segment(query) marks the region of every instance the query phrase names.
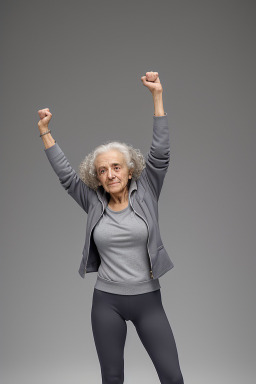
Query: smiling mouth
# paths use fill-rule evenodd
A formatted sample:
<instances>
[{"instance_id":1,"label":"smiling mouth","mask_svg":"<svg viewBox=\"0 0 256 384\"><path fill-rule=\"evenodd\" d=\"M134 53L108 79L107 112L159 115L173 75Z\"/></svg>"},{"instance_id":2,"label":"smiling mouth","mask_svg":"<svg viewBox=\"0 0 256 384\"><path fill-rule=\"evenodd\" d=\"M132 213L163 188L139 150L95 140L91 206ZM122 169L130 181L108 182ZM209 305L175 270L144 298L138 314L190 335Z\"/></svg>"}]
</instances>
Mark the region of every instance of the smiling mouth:
<instances>
[{"instance_id":1,"label":"smiling mouth","mask_svg":"<svg viewBox=\"0 0 256 384\"><path fill-rule=\"evenodd\" d=\"M113 185L118 183L120 182L117 182L113 183L109 184L109 185Z\"/></svg>"}]
</instances>

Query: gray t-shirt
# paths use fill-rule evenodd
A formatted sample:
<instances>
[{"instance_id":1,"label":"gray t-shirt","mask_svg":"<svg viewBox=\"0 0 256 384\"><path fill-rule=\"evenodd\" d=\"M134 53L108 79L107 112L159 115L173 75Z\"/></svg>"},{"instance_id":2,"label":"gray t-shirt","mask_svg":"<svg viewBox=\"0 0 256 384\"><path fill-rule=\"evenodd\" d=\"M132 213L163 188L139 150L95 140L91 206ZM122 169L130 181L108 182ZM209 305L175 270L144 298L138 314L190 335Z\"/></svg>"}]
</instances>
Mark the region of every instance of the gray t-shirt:
<instances>
[{"instance_id":1,"label":"gray t-shirt","mask_svg":"<svg viewBox=\"0 0 256 384\"><path fill-rule=\"evenodd\" d=\"M93 230L93 237L101 258L101 263L99 267L95 288L111 293L124 294L128 295L146 293L161 288L158 279L154 280L150 278L150 262L147 248L148 232L147 226L144 220L134 213L129 203L127 207L120 211L114 211L107 206L102 217Z\"/></svg>"}]
</instances>

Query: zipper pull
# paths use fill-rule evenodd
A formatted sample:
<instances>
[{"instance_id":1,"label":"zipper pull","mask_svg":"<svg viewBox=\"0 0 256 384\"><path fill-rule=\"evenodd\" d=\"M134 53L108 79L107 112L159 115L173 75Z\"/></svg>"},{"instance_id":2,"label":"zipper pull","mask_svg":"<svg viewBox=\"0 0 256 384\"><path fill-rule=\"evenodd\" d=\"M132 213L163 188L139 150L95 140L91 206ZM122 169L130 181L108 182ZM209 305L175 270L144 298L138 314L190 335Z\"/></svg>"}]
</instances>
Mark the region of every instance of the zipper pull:
<instances>
[{"instance_id":1,"label":"zipper pull","mask_svg":"<svg viewBox=\"0 0 256 384\"><path fill-rule=\"evenodd\" d=\"M153 278L153 273L151 269L150 271L150 276L152 280Z\"/></svg>"}]
</instances>

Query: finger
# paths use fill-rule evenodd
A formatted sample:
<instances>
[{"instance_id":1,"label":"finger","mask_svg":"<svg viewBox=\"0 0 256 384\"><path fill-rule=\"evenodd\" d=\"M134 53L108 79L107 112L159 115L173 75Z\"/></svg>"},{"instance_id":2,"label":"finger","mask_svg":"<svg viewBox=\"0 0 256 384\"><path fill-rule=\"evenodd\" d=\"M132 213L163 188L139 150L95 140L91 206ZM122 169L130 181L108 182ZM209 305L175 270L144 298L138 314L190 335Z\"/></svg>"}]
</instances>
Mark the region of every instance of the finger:
<instances>
[{"instance_id":1,"label":"finger","mask_svg":"<svg viewBox=\"0 0 256 384\"><path fill-rule=\"evenodd\" d=\"M158 72L151 71L147 73L152 74L152 76L158 76Z\"/></svg>"},{"instance_id":2,"label":"finger","mask_svg":"<svg viewBox=\"0 0 256 384\"><path fill-rule=\"evenodd\" d=\"M42 111L40 111L39 114L40 119L43 119L46 115L46 113Z\"/></svg>"},{"instance_id":3,"label":"finger","mask_svg":"<svg viewBox=\"0 0 256 384\"><path fill-rule=\"evenodd\" d=\"M158 72L155 72L151 71L146 73L146 77L151 81L154 81L158 76Z\"/></svg>"},{"instance_id":4,"label":"finger","mask_svg":"<svg viewBox=\"0 0 256 384\"><path fill-rule=\"evenodd\" d=\"M40 112L43 112L47 110L49 111L49 108L44 108L40 110L38 110L38 114Z\"/></svg>"},{"instance_id":5,"label":"finger","mask_svg":"<svg viewBox=\"0 0 256 384\"><path fill-rule=\"evenodd\" d=\"M38 115L39 113L40 118L42 118L46 116L46 112L49 112L49 108L43 108L45 109L38 110Z\"/></svg>"},{"instance_id":6,"label":"finger","mask_svg":"<svg viewBox=\"0 0 256 384\"><path fill-rule=\"evenodd\" d=\"M45 113L41 110L39 110L38 113L40 118L43 118L41 117L45 115Z\"/></svg>"},{"instance_id":7,"label":"finger","mask_svg":"<svg viewBox=\"0 0 256 384\"><path fill-rule=\"evenodd\" d=\"M147 81L146 76L142 76L141 79L141 80L144 86L145 85L146 86Z\"/></svg>"},{"instance_id":8,"label":"finger","mask_svg":"<svg viewBox=\"0 0 256 384\"><path fill-rule=\"evenodd\" d=\"M39 116L42 112L42 110L38 110L38 111Z\"/></svg>"},{"instance_id":9,"label":"finger","mask_svg":"<svg viewBox=\"0 0 256 384\"><path fill-rule=\"evenodd\" d=\"M49 118L50 116L50 119L52 115L49 111L45 111L45 116L43 116Z\"/></svg>"}]
</instances>

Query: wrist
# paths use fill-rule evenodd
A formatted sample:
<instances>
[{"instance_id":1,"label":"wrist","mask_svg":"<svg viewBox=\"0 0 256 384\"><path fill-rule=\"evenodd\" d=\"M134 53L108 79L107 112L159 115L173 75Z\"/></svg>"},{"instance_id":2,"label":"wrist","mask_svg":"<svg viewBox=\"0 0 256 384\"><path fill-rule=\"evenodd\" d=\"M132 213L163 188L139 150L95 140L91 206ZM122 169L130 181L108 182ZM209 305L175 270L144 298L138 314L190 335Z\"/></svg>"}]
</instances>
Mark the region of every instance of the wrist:
<instances>
[{"instance_id":1,"label":"wrist","mask_svg":"<svg viewBox=\"0 0 256 384\"><path fill-rule=\"evenodd\" d=\"M153 92L152 93L153 98L154 100L157 99L155 100L162 99L163 91L155 91Z\"/></svg>"},{"instance_id":2,"label":"wrist","mask_svg":"<svg viewBox=\"0 0 256 384\"><path fill-rule=\"evenodd\" d=\"M41 132L39 136L42 137L46 135L51 133L51 132L50 128L48 131L42 132Z\"/></svg>"},{"instance_id":3,"label":"wrist","mask_svg":"<svg viewBox=\"0 0 256 384\"><path fill-rule=\"evenodd\" d=\"M49 129L49 127L47 126L42 126L44 127L39 127L39 130L40 134L47 132Z\"/></svg>"},{"instance_id":4,"label":"wrist","mask_svg":"<svg viewBox=\"0 0 256 384\"><path fill-rule=\"evenodd\" d=\"M56 141L51 135L51 133L47 133L49 134L42 135L41 137L43 141L45 148L46 149L50 148L52 146L56 143Z\"/></svg>"}]
</instances>

